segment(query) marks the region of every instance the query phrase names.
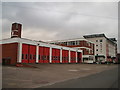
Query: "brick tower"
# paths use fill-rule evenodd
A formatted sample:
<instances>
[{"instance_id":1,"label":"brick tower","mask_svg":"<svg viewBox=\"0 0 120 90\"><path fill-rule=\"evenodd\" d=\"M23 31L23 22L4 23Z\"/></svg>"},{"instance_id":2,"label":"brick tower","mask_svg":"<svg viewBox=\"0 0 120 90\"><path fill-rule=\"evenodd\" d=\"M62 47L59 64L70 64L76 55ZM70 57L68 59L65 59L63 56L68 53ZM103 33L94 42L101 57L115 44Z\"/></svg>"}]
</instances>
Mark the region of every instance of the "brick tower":
<instances>
[{"instance_id":1,"label":"brick tower","mask_svg":"<svg viewBox=\"0 0 120 90\"><path fill-rule=\"evenodd\" d=\"M11 32L11 38L12 38L16 37L21 38L21 36L22 24L17 23L13 23L12 25Z\"/></svg>"}]
</instances>

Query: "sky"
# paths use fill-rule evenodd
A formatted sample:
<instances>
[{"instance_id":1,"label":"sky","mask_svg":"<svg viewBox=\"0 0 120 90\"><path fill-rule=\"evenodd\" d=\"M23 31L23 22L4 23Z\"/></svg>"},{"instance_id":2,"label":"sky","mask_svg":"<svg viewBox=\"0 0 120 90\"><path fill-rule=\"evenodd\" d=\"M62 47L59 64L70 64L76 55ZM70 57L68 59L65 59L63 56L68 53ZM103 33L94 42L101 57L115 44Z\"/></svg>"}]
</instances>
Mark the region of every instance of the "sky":
<instances>
[{"instance_id":1,"label":"sky","mask_svg":"<svg viewBox=\"0 0 120 90\"><path fill-rule=\"evenodd\" d=\"M118 3L116 2L2 2L2 38L10 38L11 24L15 22L21 23L23 25L22 30L22 38L26 38L34 40L41 40L45 41L54 40L68 39L75 38L80 38L84 35L94 34L98 34L103 33L108 37L112 38L113 37L118 38Z\"/></svg>"}]
</instances>

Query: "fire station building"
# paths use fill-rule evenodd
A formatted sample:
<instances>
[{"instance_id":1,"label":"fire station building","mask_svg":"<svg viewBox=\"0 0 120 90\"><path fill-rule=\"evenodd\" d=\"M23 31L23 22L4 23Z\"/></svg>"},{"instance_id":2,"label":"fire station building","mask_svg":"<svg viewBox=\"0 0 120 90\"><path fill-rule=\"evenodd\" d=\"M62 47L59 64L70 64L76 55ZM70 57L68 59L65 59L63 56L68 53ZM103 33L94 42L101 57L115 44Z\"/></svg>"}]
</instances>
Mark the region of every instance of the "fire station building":
<instances>
[{"instance_id":1,"label":"fire station building","mask_svg":"<svg viewBox=\"0 0 120 90\"><path fill-rule=\"evenodd\" d=\"M12 26L11 34L11 38L1 40L0 43L2 47L2 57L1 59L3 64L9 64L14 65L18 63L22 64L23 63L81 63L82 61L82 50L80 50L68 47L60 46L46 43L46 42L37 41L24 38L21 38L21 35L22 25L18 23L13 23Z\"/></svg>"}]
</instances>

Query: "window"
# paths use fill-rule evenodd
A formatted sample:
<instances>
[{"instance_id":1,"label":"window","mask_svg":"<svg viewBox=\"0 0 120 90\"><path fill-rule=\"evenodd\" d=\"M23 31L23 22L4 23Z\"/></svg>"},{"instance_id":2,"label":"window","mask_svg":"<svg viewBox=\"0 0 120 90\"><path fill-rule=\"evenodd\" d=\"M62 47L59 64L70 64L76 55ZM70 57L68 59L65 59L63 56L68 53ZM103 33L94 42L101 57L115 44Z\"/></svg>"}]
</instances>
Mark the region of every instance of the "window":
<instances>
[{"instance_id":1,"label":"window","mask_svg":"<svg viewBox=\"0 0 120 90\"><path fill-rule=\"evenodd\" d=\"M58 56L58 60L60 60L60 56Z\"/></svg>"},{"instance_id":2,"label":"window","mask_svg":"<svg viewBox=\"0 0 120 90\"><path fill-rule=\"evenodd\" d=\"M98 51L98 49L95 50Z\"/></svg>"},{"instance_id":3,"label":"window","mask_svg":"<svg viewBox=\"0 0 120 90\"><path fill-rule=\"evenodd\" d=\"M64 45L67 45L67 42L64 42Z\"/></svg>"},{"instance_id":4,"label":"window","mask_svg":"<svg viewBox=\"0 0 120 90\"><path fill-rule=\"evenodd\" d=\"M98 46L97 44L96 46Z\"/></svg>"},{"instance_id":5,"label":"window","mask_svg":"<svg viewBox=\"0 0 120 90\"><path fill-rule=\"evenodd\" d=\"M40 61L40 54L38 58Z\"/></svg>"},{"instance_id":6,"label":"window","mask_svg":"<svg viewBox=\"0 0 120 90\"><path fill-rule=\"evenodd\" d=\"M45 56L45 60L48 60L47 57L48 56Z\"/></svg>"},{"instance_id":7,"label":"window","mask_svg":"<svg viewBox=\"0 0 120 90\"><path fill-rule=\"evenodd\" d=\"M67 45L76 45L76 41L71 41L67 43L69 44Z\"/></svg>"},{"instance_id":8,"label":"window","mask_svg":"<svg viewBox=\"0 0 120 90\"><path fill-rule=\"evenodd\" d=\"M83 56L85 54L85 50L83 50Z\"/></svg>"},{"instance_id":9,"label":"window","mask_svg":"<svg viewBox=\"0 0 120 90\"><path fill-rule=\"evenodd\" d=\"M47 56L44 56L44 60L47 60Z\"/></svg>"},{"instance_id":10,"label":"window","mask_svg":"<svg viewBox=\"0 0 120 90\"><path fill-rule=\"evenodd\" d=\"M67 60L69 60L69 57L67 57Z\"/></svg>"},{"instance_id":11,"label":"window","mask_svg":"<svg viewBox=\"0 0 120 90\"><path fill-rule=\"evenodd\" d=\"M80 45L80 41L76 41L76 45Z\"/></svg>"},{"instance_id":12,"label":"window","mask_svg":"<svg viewBox=\"0 0 120 90\"><path fill-rule=\"evenodd\" d=\"M16 28L18 31L18 24L16 24Z\"/></svg>"},{"instance_id":13,"label":"window","mask_svg":"<svg viewBox=\"0 0 120 90\"><path fill-rule=\"evenodd\" d=\"M71 45L75 45L75 41L71 41L71 43L70 41Z\"/></svg>"},{"instance_id":14,"label":"window","mask_svg":"<svg viewBox=\"0 0 120 90\"><path fill-rule=\"evenodd\" d=\"M53 56L53 60L56 60L55 57L56 56Z\"/></svg>"},{"instance_id":15,"label":"window","mask_svg":"<svg viewBox=\"0 0 120 90\"><path fill-rule=\"evenodd\" d=\"M95 41L98 42L98 40Z\"/></svg>"},{"instance_id":16,"label":"window","mask_svg":"<svg viewBox=\"0 0 120 90\"><path fill-rule=\"evenodd\" d=\"M36 59L36 55L33 55L33 59Z\"/></svg>"},{"instance_id":17,"label":"window","mask_svg":"<svg viewBox=\"0 0 120 90\"><path fill-rule=\"evenodd\" d=\"M86 42L86 46L89 46L89 44L90 43Z\"/></svg>"},{"instance_id":18,"label":"window","mask_svg":"<svg viewBox=\"0 0 120 90\"><path fill-rule=\"evenodd\" d=\"M64 56L63 59L64 60L65 60Z\"/></svg>"},{"instance_id":19,"label":"window","mask_svg":"<svg viewBox=\"0 0 120 90\"><path fill-rule=\"evenodd\" d=\"M99 41L102 42L102 39Z\"/></svg>"},{"instance_id":20,"label":"window","mask_svg":"<svg viewBox=\"0 0 120 90\"><path fill-rule=\"evenodd\" d=\"M73 57L71 57L71 60L73 60Z\"/></svg>"},{"instance_id":21,"label":"window","mask_svg":"<svg viewBox=\"0 0 120 90\"><path fill-rule=\"evenodd\" d=\"M28 55L26 53L26 59L28 59Z\"/></svg>"},{"instance_id":22,"label":"window","mask_svg":"<svg viewBox=\"0 0 120 90\"><path fill-rule=\"evenodd\" d=\"M24 54L22 54L22 59L24 59Z\"/></svg>"},{"instance_id":23,"label":"window","mask_svg":"<svg viewBox=\"0 0 120 90\"><path fill-rule=\"evenodd\" d=\"M32 59L32 55L30 53L30 59Z\"/></svg>"},{"instance_id":24,"label":"window","mask_svg":"<svg viewBox=\"0 0 120 90\"><path fill-rule=\"evenodd\" d=\"M54 56L54 60L57 60L56 56Z\"/></svg>"},{"instance_id":25,"label":"window","mask_svg":"<svg viewBox=\"0 0 120 90\"><path fill-rule=\"evenodd\" d=\"M55 60L55 56L53 56L53 60Z\"/></svg>"},{"instance_id":26,"label":"window","mask_svg":"<svg viewBox=\"0 0 120 90\"><path fill-rule=\"evenodd\" d=\"M47 60L49 60L49 56L47 56Z\"/></svg>"}]
</instances>

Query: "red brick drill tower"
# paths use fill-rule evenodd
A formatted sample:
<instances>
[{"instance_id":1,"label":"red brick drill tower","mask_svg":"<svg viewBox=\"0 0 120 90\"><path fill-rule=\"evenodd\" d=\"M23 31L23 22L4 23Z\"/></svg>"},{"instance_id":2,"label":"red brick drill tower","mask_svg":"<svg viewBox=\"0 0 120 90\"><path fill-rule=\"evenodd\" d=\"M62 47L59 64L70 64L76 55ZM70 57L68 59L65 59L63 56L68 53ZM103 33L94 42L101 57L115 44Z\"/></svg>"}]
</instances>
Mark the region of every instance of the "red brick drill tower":
<instances>
[{"instance_id":1,"label":"red brick drill tower","mask_svg":"<svg viewBox=\"0 0 120 90\"><path fill-rule=\"evenodd\" d=\"M21 36L22 24L17 23L13 23L12 25L11 32L11 38L12 38L16 37L21 38Z\"/></svg>"}]
</instances>

